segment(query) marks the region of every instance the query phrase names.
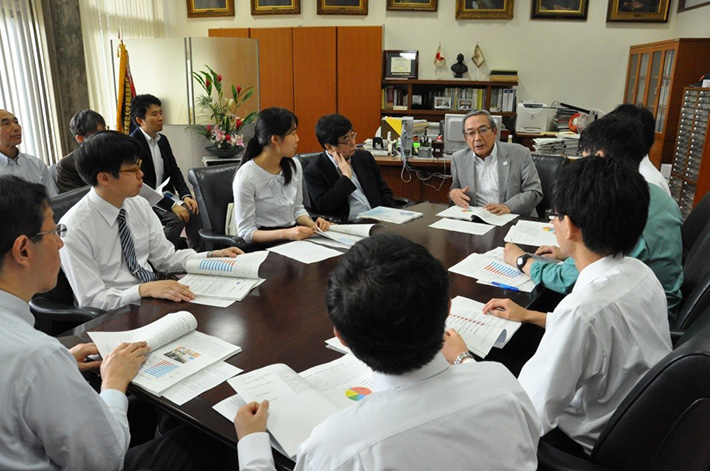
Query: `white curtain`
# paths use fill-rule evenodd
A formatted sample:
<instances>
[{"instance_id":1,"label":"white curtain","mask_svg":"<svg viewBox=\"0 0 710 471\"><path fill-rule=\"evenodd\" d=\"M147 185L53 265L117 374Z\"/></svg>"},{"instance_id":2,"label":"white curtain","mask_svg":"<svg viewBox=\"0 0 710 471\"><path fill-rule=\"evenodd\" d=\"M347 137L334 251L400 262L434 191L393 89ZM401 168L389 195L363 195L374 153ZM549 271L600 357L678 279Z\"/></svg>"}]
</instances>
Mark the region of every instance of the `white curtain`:
<instances>
[{"instance_id":1,"label":"white curtain","mask_svg":"<svg viewBox=\"0 0 710 471\"><path fill-rule=\"evenodd\" d=\"M114 75L113 61L117 51L112 50L110 40L119 38L119 32L124 39L159 38L165 36L165 30L162 0L79 0L89 93L90 107L102 115L111 128L115 126L116 114L116 83L119 78Z\"/></svg>"},{"instance_id":2,"label":"white curtain","mask_svg":"<svg viewBox=\"0 0 710 471\"><path fill-rule=\"evenodd\" d=\"M52 80L47 54L47 42L41 4L41 0L0 0L0 108L8 110L16 116L23 128L23 140L20 151L39 157L49 166L61 157L61 147L55 98L51 84Z\"/></svg>"}]
</instances>

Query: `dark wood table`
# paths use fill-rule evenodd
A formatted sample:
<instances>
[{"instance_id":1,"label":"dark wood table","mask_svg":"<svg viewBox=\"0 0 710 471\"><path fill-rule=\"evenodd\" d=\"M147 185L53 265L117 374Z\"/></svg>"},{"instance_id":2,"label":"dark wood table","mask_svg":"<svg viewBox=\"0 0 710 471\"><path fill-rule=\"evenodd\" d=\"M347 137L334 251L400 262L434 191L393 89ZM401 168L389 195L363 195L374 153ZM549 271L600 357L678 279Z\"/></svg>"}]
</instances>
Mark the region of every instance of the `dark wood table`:
<instances>
[{"instance_id":1,"label":"dark wood table","mask_svg":"<svg viewBox=\"0 0 710 471\"><path fill-rule=\"evenodd\" d=\"M297 372L338 358L339 354L325 347L324 341L334 336L327 314L324 299L327 277L337 262L337 257L309 265L300 263L271 252L261 267L260 275L267 280L254 290L242 301L225 308L183 304L145 298L141 306L128 306L100 317L75 329L72 334L87 340L86 332L95 330L114 331L135 329L177 310L186 309L194 314L198 322L198 330L242 347L243 351L227 361L247 372L274 363L286 363ZM375 232L397 233L423 245L448 268L474 252L481 253L501 245L510 225L495 227L484 236L474 236L426 227L439 219L434 215L448 206L440 204L422 203L408 209L425 213L424 217L403 225L387 224L376 228ZM236 447L236 434L232 423L213 410L211 406L235 393L226 382L181 406L131 387L133 391L173 414L226 443ZM540 287L531 293L515 293L495 287L477 284L473 279L450 273L452 297L461 295L483 302L493 297L508 297L524 306L530 306L544 292ZM520 367L534 352L542 332L540 328L524 325L503 350L493 349L487 358L503 362L517 375Z\"/></svg>"}]
</instances>

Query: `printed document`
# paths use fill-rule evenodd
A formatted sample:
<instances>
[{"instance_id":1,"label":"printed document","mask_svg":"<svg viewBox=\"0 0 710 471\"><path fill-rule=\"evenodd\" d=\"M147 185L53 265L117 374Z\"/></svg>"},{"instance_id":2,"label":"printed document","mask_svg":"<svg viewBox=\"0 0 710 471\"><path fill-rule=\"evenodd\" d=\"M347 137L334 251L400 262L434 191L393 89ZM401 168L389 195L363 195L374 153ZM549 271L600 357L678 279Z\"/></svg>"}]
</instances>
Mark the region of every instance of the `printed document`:
<instances>
[{"instance_id":1,"label":"printed document","mask_svg":"<svg viewBox=\"0 0 710 471\"><path fill-rule=\"evenodd\" d=\"M485 284L493 284L497 283L514 287L522 291L524 287L529 289L531 279L528 275L505 263L503 256L503 248L499 247L483 254L471 254L463 260L450 268L449 271L469 277L477 279ZM530 289L534 288L534 283Z\"/></svg>"},{"instance_id":2,"label":"printed document","mask_svg":"<svg viewBox=\"0 0 710 471\"><path fill-rule=\"evenodd\" d=\"M510 229L504 240L510 242L518 244L534 246L551 245L557 245L557 241L555 236L553 224L548 223L529 221L520 221Z\"/></svg>"},{"instance_id":3,"label":"printed document","mask_svg":"<svg viewBox=\"0 0 710 471\"><path fill-rule=\"evenodd\" d=\"M347 249L359 241L369 236L371 231L375 224L331 224L328 231L317 230L318 235L309 239L308 241L334 247Z\"/></svg>"},{"instance_id":4,"label":"printed document","mask_svg":"<svg viewBox=\"0 0 710 471\"><path fill-rule=\"evenodd\" d=\"M225 362L218 362L193 375L170 388L163 393L163 397L173 402L178 405L182 405L206 391L211 389L222 383L228 379L242 372L243 370Z\"/></svg>"},{"instance_id":5,"label":"printed document","mask_svg":"<svg viewBox=\"0 0 710 471\"><path fill-rule=\"evenodd\" d=\"M476 235L484 235L494 227L490 225L473 222L444 218L430 225L428 227L439 229Z\"/></svg>"},{"instance_id":6,"label":"printed document","mask_svg":"<svg viewBox=\"0 0 710 471\"><path fill-rule=\"evenodd\" d=\"M478 219L488 224L498 226L502 226L510 222L519 217L519 215L511 213L500 215L493 214L491 212L480 207L470 206L468 208L464 208L454 205L441 212L437 213L437 216L446 218L466 220L467 221L474 221Z\"/></svg>"},{"instance_id":7,"label":"printed document","mask_svg":"<svg viewBox=\"0 0 710 471\"><path fill-rule=\"evenodd\" d=\"M301 240L275 246L268 249L267 250L287 257L302 263L308 264L318 262L343 254L336 250L316 244Z\"/></svg>"},{"instance_id":8,"label":"printed document","mask_svg":"<svg viewBox=\"0 0 710 471\"><path fill-rule=\"evenodd\" d=\"M423 217L423 213L418 212L386 207L382 206L378 206L362 213L358 214L358 218L366 218L398 224L402 224L418 218Z\"/></svg>"}]
</instances>

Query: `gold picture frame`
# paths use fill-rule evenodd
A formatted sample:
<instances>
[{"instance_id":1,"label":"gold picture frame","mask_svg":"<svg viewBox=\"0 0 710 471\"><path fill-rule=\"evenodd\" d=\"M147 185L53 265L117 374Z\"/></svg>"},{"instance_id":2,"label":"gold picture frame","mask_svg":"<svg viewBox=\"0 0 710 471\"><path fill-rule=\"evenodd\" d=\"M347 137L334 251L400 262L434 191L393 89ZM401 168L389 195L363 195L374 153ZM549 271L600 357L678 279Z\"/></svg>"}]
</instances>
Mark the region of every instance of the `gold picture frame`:
<instances>
[{"instance_id":1,"label":"gold picture frame","mask_svg":"<svg viewBox=\"0 0 710 471\"><path fill-rule=\"evenodd\" d=\"M669 15L670 0L609 0L607 15L607 22L655 22L664 23L668 21Z\"/></svg>"},{"instance_id":2,"label":"gold picture frame","mask_svg":"<svg viewBox=\"0 0 710 471\"><path fill-rule=\"evenodd\" d=\"M368 0L317 0L317 15L368 15Z\"/></svg>"},{"instance_id":3,"label":"gold picture frame","mask_svg":"<svg viewBox=\"0 0 710 471\"><path fill-rule=\"evenodd\" d=\"M187 17L189 18L222 17L235 16L235 11L234 0L186 0L187 4Z\"/></svg>"},{"instance_id":4,"label":"gold picture frame","mask_svg":"<svg viewBox=\"0 0 710 471\"><path fill-rule=\"evenodd\" d=\"M587 20L589 0L533 0L531 15L531 19L552 19Z\"/></svg>"},{"instance_id":5,"label":"gold picture frame","mask_svg":"<svg viewBox=\"0 0 710 471\"><path fill-rule=\"evenodd\" d=\"M456 19L512 19L514 12L513 4L514 0L456 0Z\"/></svg>"},{"instance_id":6,"label":"gold picture frame","mask_svg":"<svg viewBox=\"0 0 710 471\"><path fill-rule=\"evenodd\" d=\"M438 0L387 0L387 11L437 11L438 5Z\"/></svg>"},{"instance_id":7,"label":"gold picture frame","mask_svg":"<svg viewBox=\"0 0 710 471\"><path fill-rule=\"evenodd\" d=\"M293 14L300 14L301 10L300 0L251 0L251 13L253 16L258 15L270 15Z\"/></svg>"}]
</instances>

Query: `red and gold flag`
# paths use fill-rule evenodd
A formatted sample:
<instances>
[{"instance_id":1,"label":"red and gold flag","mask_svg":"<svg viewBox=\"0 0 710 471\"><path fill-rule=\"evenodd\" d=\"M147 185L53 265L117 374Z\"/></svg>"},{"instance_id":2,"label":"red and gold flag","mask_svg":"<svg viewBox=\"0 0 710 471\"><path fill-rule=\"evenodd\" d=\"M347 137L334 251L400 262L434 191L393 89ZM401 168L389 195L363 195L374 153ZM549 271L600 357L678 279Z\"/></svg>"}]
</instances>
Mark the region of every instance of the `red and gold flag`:
<instances>
[{"instance_id":1,"label":"red and gold flag","mask_svg":"<svg viewBox=\"0 0 710 471\"><path fill-rule=\"evenodd\" d=\"M116 126L116 130L125 134L129 134L131 129L131 99L136 96L135 88L130 70L129 59L128 52L122 40L118 46L119 68L118 95L117 109Z\"/></svg>"}]
</instances>

